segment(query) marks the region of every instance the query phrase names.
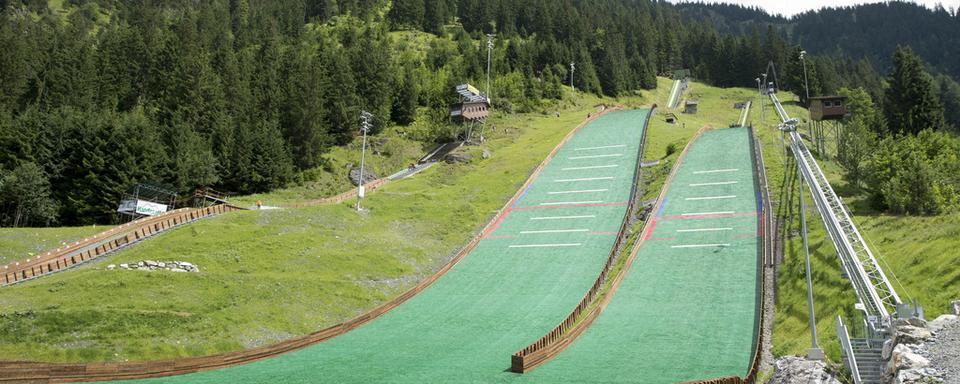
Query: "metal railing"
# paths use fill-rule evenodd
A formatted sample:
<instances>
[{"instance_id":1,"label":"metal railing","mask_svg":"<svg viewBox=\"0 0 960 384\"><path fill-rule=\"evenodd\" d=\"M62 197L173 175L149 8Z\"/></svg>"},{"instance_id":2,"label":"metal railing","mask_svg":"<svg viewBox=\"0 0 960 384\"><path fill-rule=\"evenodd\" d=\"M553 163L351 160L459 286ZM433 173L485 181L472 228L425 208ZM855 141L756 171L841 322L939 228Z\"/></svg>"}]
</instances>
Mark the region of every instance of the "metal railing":
<instances>
[{"instance_id":1,"label":"metal railing","mask_svg":"<svg viewBox=\"0 0 960 384\"><path fill-rule=\"evenodd\" d=\"M860 384L862 383L858 367L849 334L845 325L841 317L837 315L836 320L836 329L841 348L841 355L845 364L851 373L851 376L854 384Z\"/></svg>"}]
</instances>

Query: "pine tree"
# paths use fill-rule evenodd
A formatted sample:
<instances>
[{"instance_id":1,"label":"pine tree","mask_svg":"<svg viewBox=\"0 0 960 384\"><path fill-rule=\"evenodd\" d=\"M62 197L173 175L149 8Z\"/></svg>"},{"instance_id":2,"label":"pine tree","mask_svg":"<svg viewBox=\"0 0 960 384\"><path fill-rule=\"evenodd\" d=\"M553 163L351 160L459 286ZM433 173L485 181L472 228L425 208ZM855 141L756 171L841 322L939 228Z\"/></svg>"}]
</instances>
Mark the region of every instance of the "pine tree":
<instances>
[{"instance_id":1,"label":"pine tree","mask_svg":"<svg viewBox=\"0 0 960 384\"><path fill-rule=\"evenodd\" d=\"M894 66L888 77L888 87L885 92L884 103L884 111L891 130L895 133L903 133L916 134L925 129L941 129L944 125L944 117L942 105L932 90L932 79L925 71L920 60L909 47L898 47L893 58Z\"/></svg>"},{"instance_id":2,"label":"pine tree","mask_svg":"<svg viewBox=\"0 0 960 384\"><path fill-rule=\"evenodd\" d=\"M418 105L419 93L419 88L415 76L415 72L411 65L404 70L402 79L398 79L397 93L393 99L393 106L391 116L392 120L401 125L407 125L413 122L416 116L416 110Z\"/></svg>"}]
</instances>

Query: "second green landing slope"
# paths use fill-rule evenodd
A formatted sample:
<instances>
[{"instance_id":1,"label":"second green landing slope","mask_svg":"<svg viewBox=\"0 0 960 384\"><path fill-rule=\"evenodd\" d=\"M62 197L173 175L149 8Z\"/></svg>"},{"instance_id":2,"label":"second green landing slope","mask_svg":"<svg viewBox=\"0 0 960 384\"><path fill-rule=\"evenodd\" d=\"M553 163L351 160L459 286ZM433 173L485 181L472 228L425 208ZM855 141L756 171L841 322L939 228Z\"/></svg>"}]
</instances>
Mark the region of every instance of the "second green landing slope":
<instances>
[{"instance_id":1,"label":"second green landing slope","mask_svg":"<svg viewBox=\"0 0 960 384\"><path fill-rule=\"evenodd\" d=\"M653 218L654 223L624 280L606 309L572 345L553 360L525 375L525 381L544 382L613 382L670 383L746 374L753 355L757 315L759 245L761 235L758 231L758 200L749 132L745 127L707 131L690 147Z\"/></svg>"}]
</instances>

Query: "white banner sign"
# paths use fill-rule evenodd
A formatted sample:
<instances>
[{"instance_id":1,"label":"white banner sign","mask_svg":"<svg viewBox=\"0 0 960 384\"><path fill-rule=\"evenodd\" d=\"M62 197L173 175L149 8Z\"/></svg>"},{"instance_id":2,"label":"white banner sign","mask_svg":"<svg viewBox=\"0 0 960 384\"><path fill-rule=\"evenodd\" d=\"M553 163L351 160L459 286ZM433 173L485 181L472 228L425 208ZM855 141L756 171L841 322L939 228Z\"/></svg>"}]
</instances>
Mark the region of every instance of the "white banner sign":
<instances>
[{"instance_id":1,"label":"white banner sign","mask_svg":"<svg viewBox=\"0 0 960 384\"><path fill-rule=\"evenodd\" d=\"M167 210L167 205L150 202L141 200L137 200L136 213L144 215L153 216L159 215L165 213Z\"/></svg>"}]
</instances>

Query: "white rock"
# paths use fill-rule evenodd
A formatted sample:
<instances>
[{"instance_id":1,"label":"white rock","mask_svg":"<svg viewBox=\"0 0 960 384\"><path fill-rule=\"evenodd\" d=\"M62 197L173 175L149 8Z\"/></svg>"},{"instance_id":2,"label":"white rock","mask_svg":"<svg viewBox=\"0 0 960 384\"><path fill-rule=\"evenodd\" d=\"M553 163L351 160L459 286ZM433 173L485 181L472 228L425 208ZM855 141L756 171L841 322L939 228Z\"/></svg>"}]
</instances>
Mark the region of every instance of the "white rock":
<instances>
[{"instance_id":1,"label":"white rock","mask_svg":"<svg viewBox=\"0 0 960 384\"><path fill-rule=\"evenodd\" d=\"M166 268L166 263L164 262L158 262L157 265L160 268Z\"/></svg>"},{"instance_id":2,"label":"white rock","mask_svg":"<svg viewBox=\"0 0 960 384\"><path fill-rule=\"evenodd\" d=\"M186 270L179 268L171 268L170 271L173 272L187 272Z\"/></svg>"},{"instance_id":3,"label":"white rock","mask_svg":"<svg viewBox=\"0 0 960 384\"><path fill-rule=\"evenodd\" d=\"M950 310L953 315L955 315L960 316L960 300L956 300L958 301L953 301L950 305Z\"/></svg>"},{"instance_id":4,"label":"white rock","mask_svg":"<svg viewBox=\"0 0 960 384\"><path fill-rule=\"evenodd\" d=\"M892 358L893 366L899 371L924 368L930 365L929 360L922 356L914 352L910 346L903 344L898 344L893 351Z\"/></svg>"},{"instance_id":5,"label":"white rock","mask_svg":"<svg viewBox=\"0 0 960 384\"><path fill-rule=\"evenodd\" d=\"M124 263L125 264L120 264L120 268L129 269L129 265Z\"/></svg>"},{"instance_id":6,"label":"white rock","mask_svg":"<svg viewBox=\"0 0 960 384\"><path fill-rule=\"evenodd\" d=\"M151 267L157 267L158 265L158 263L154 261L150 260L147 260L143 262L146 266Z\"/></svg>"},{"instance_id":7,"label":"white rock","mask_svg":"<svg viewBox=\"0 0 960 384\"><path fill-rule=\"evenodd\" d=\"M928 329L909 325L905 325L897 328L897 333L895 338L896 344L917 344L932 338L932 334Z\"/></svg>"},{"instance_id":8,"label":"white rock","mask_svg":"<svg viewBox=\"0 0 960 384\"><path fill-rule=\"evenodd\" d=\"M780 384L806 384L811 383L834 384L840 384L838 380L827 372L825 363L821 361L811 361L799 357L791 356L778 359L775 363L775 370L770 382Z\"/></svg>"},{"instance_id":9,"label":"white rock","mask_svg":"<svg viewBox=\"0 0 960 384\"><path fill-rule=\"evenodd\" d=\"M891 358L892 351L895 344L894 344L893 340L886 340L883 344L881 358L882 360L887 361Z\"/></svg>"},{"instance_id":10,"label":"white rock","mask_svg":"<svg viewBox=\"0 0 960 384\"><path fill-rule=\"evenodd\" d=\"M107 270L112 270L116 268L116 265L115 264L111 264L107 266Z\"/></svg>"}]
</instances>

